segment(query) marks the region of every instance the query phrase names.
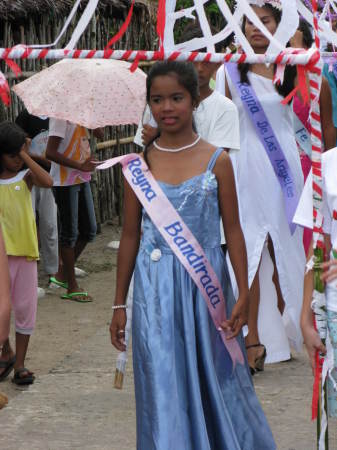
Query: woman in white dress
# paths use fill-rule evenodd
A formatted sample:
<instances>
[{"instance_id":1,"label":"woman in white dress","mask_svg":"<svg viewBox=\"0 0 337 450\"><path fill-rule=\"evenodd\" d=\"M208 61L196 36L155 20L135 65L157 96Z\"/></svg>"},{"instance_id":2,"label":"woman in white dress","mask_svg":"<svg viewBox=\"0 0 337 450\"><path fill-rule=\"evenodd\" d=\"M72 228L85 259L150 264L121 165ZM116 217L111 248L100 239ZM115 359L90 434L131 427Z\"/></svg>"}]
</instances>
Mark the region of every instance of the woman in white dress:
<instances>
[{"instance_id":1,"label":"woman in white dress","mask_svg":"<svg viewBox=\"0 0 337 450\"><path fill-rule=\"evenodd\" d=\"M252 374L257 370L263 370L265 358L267 353L267 362L275 362L290 359L289 343L297 349L301 350L301 335L299 323L305 262L301 229L297 228L292 236L287 219L284 198L280 184L270 161L251 120L226 69L224 74L219 73L218 82L222 77L222 84L226 89L226 95L232 99L238 108L240 121L240 152L236 155L238 192L242 227L245 235L248 256L250 292L250 313L246 343L248 359ZM277 138L293 175L298 197L303 189L303 178L299 156L293 131L293 118L291 108L281 104L282 99L294 88L296 68L287 66L283 85L277 87L273 84L274 66L241 64L238 68L242 82L248 82L254 90ZM248 19L243 20L243 32L256 53L264 54L270 42ZM273 35L281 18L281 11L266 2L263 7L252 6L256 14ZM273 6L278 2L272 1Z\"/></svg>"}]
</instances>

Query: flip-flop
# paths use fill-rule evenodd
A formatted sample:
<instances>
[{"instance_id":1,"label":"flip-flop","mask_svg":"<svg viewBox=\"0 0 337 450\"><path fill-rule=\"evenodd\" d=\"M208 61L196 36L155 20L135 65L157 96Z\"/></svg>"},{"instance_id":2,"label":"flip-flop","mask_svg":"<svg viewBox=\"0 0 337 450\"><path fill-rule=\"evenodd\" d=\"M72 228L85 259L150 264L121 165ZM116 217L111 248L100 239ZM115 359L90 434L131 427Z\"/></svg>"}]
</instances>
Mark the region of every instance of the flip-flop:
<instances>
[{"instance_id":1,"label":"flip-flop","mask_svg":"<svg viewBox=\"0 0 337 450\"><path fill-rule=\"evenodd\" d=\"M12 382L17 385L21 386L22 385L29 385L34 383L35 377L32 372L25 368L21 368L17 370L16 370L12 379ZM28 374L24 376L21 376L19 375L23 373L25 372Z\"/></svg>"},{"instance_id":2,"label":"flip-flop","mask_svg":"<svg viewBox=\"0 0 337 450\"><path fill-rule=\"evenodd\" d=\"M50 277L49 279L49 283L55 284L56 285L65 289L68 289L68 284L67 282L63 282L58 280L54 277Z\"/></svg>"},{"instance_id":3,"label":"flip-flop","mask_svg":"<svg viewBox=\"0 0 337 450\"><path fill-rule=\"evenodd\" d=\"M16 358L14 355L12 358L7 361L0 361L0 368L4 368L5 369L0 375L0 382L4 380L10 373L13 370L15 362L16 362Z\"/></svg>"},{"instance_id":4,"label":"flip-flop","mask_svg":"<svg viewBox=\"0 0 337 450\"><path fill-rule=\"evenodd\" d=\"M68 293L61 296L61 299L64 299L74 301L81 303L88 303L93 301L92 299L87 292L74 292L72 293Z\"/></svg>"}]
</instances>

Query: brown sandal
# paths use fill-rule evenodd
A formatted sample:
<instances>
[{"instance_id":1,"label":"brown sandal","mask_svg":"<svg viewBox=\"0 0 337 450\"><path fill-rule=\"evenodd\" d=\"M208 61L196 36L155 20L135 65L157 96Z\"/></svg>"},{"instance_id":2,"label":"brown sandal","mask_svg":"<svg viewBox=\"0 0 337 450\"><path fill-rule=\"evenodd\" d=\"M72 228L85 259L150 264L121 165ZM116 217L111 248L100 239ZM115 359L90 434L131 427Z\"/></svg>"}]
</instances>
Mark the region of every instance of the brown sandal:
<instances>
[{"instance_id":1,"label":"brown sandal","mask_svg":"<svg viewBox=\"0 0 337 450\"><path fill-rule=\"evenodd\" d=\"M264 350L262 355L256 358L255 361L255 366L253 367L249 366L250 368L251 373L252 377L256 372L264 371L264 367L265 361L267 355L266 348L263 344L257 343L258 344L254 344L246 346L246 350L251 349L249 348L263 347Z\"/></svg>"},{"instance_id":2,"label":"brown sandal","mask_svg":"<svg viewBox=\"0 0 337 450\"><path fill-rule=\"evenodd\" d=\"M16 370L15 371L12 380L13 383L19 386L25 385L29 385L34 383L35 377L33 373L26 368L20 368Z\"/></svg>"}]
</instances>

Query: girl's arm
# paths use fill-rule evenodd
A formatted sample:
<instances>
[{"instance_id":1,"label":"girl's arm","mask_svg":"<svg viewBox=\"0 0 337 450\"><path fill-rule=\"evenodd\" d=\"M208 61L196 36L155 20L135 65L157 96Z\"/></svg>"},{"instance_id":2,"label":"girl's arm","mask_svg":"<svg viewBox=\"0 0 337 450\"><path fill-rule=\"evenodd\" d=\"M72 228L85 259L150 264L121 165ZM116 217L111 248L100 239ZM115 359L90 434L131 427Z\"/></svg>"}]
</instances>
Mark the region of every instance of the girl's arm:
<instances>
[{"instance_id":1,"label":"girl's arm","mask_svg":"<svg viewBox=\"0 0 337 450\"><path fill-rule=\"evenodd\" d=\"M7 340L9 335L10 319L10 283L8 265L8 261L6 253L2 235L1 226L0 227L0 287L1 285L0 294L0 347Z\"/></svg>"},{"instance_id":2,"label":"girl's arm","mask_svg":"<svg viewBox=\"0 0 337 450\"><path fill-rule=\"evenodd\" d=\"M46 171L37 163L29 156L28 151L29 142L28 139L22 147L19 154L22 159L28 167L30 171L25 178L25 180L30 190L31 190L34 185L41 187L50 188L53 186L53 180L47 171Z\"/></svg>"},{"instance_id":3,"label":"girl's arm","mask_svg":"<svg viewBox=\"0 0 337 450\"><path fill-rule=\"evenodd\" d=\"M141 228L141 205L133 191L126 180L124 180L124 202L123 227L117 262L117 279L114 305L124 305L125 303L139 247ZM110 326L111 342L118 350L125 351L124 336L118 335L118 330L125 330L126 320L126 313L125 309L115 309Z\"/></svg>"},{"instance_id":4,"label":"girl's arm","mask_svg":"<svg viewBox=\"0 0 337 450\"><path fill-rule=\"evenodd\" d=\"M237 335L241 329L243 325L247 323L248 315L248 275L246 246L240 223L237 197L236 192L234 175L230 157L224 152L218 159L214 172L217 178L219 187L219 204L229 255L234 271L239 291L239 298L233 309L231 318L226 324L232 338Z\"/></svg>"},{"instance_id":5,"label":"girl's arm","mask_svg":"<svg viewBox=\"0 0 337 450\"><path fill-rule=\"evenodd\" d=\"M313 295L314 285L314 270L309 270L305 275L304 279L303 302L302 306L300 323L305 346L307 350L311 365L313 373L314 373L316 362L315 358L317 349L318 350L323 353L326 351L324 346L321 341L320 337L318 333L315 329L313 321L313 312L311 308L311 303ZM313 247L311 241L310 247L308 253L308 261L310 260L313 254Z\"/></svg>"},{"instance_id":6,"label":"girl's arm","mask_svg":"<svg viewBox=\"0 0 337 450\"><path fill-rule=\"evenodd\" d=\"M48 160L55 162L60 165L82 171L88 172L92 172L96 169L98 161L93 158L93 156L89 156L86 160L82 162L73 160L69 158L58 152L58 148L63 138L55 136L50 136L48 140L46 151L46 156Z\"/></svg>"},{"instance_id":7,"label":"girl's arm","mask_svg":"<svg viewBox=\"0 0 337 450\"><path fill-rule=\"evenodd\" d=\"M332 100L330 88L328 81L323 77L320 95L321 118L322 126L322 130L325 150L328 150L332 148L336 147L336 130L333 121Z\"/></svg>"}]
</instances>

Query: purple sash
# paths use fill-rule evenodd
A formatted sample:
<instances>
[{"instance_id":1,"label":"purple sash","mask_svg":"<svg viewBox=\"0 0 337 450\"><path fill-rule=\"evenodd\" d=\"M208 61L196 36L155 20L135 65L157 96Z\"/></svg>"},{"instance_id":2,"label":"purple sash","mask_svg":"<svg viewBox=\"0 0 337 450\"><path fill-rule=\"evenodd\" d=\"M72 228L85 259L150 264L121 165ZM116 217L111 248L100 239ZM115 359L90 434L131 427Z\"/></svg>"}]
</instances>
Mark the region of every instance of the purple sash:
<instances>
[{"instance_id":1,"label":"purple sash","mask_svg":"<svg viewBox=\"0 0 337 450\"><path fill-rule=\"evenodd\" d=\"M238 362L244 364L242 351L236 339L227 339L226 334L220 325L226 318L226 304L221 285L215 273L202 248L158 184L152 175L143 159L137 154L129 154L123 156L110 159L101 164L97 169L106 169L118 163L122 165L123 174L149 216L175 255L180 261L196 284L205 300L214 324L220 335L226 348L230 355L234 365Z\"/></svg>"},{"instance_id":2,"label":"purple sash","mask_svg":"<svg viewBox=\"0 0 337 450\"><path fill-rule=\"evenodd\" d=\"M235 86L246 111L251 119L257 134L262 144L265 149L281 187L285 204L286 214L291 233L294 233L296 226L292 221L298 204L298 196L293 175L279 143L275 135L267 117L260 103L252 86L246 83L241 83L240 78L240 74L236 65L231 63L226 66L232 81Z\"/></svg>"}]
</instances>

